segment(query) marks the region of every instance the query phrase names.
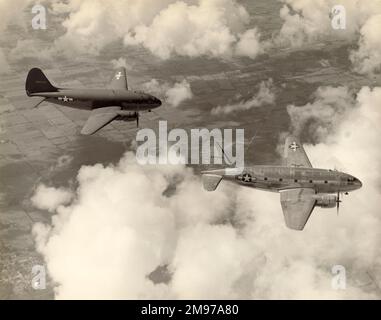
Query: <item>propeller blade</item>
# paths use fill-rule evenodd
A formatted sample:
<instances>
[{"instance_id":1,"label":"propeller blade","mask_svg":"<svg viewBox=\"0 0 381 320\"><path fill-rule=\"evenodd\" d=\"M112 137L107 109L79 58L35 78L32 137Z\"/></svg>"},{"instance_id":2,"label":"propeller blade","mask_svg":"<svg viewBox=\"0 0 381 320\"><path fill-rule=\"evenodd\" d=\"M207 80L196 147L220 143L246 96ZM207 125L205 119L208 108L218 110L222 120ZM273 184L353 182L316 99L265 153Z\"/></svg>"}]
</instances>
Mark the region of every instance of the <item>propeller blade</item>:
<instances>
[{"instance_id":1,"label":"propeller blade","mask_svg":"<svg viewBox=\"0 0 381 320\"><path fill-rule=\"evenodd\" d=\"M339 209L341 200L340 199L340 194L338 191L337 196L337 201L336 199L337 205L336 204L337 211L337 217L339 214Z\"/></svg>"},{"instance_id":2,"label":"propeller blade","mask_svg":"<svg viewBox=\"0 0 381 320\"><path fill-rule=\"evenodd\" d=\"M139 113L136 113L136 118L137 128L139 128Z\"/></svg>"}]
</instances>

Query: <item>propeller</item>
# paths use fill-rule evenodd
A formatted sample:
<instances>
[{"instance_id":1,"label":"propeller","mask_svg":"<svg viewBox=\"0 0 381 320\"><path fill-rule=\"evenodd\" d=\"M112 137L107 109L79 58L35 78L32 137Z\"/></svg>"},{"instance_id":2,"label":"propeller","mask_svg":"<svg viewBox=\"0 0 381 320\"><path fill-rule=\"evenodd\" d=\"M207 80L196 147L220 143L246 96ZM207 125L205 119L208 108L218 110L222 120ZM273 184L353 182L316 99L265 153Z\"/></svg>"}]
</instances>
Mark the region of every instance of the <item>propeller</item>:
<instances>
[{"instance_id":1,"label":"propeller","mask_svg":"<svg viewBox=\"0 0 381 320\"><path fill-rule=\"evenodd\" d=\"M340 202L342 202L340 199L340 193L338 190L337 194L336 205L337 211L337 215L339 215L339 212Z\"/></svg>"},{"instance_id":2,"label":"propeller","mask_svg":"<svg viewBox=\"0 0 381 320\"><path fill-rule=\"evenodd\" d=\"M136 112L136 120L137 128L139 128L139 114L140 113Z\"/></svg>"}]
</instances>

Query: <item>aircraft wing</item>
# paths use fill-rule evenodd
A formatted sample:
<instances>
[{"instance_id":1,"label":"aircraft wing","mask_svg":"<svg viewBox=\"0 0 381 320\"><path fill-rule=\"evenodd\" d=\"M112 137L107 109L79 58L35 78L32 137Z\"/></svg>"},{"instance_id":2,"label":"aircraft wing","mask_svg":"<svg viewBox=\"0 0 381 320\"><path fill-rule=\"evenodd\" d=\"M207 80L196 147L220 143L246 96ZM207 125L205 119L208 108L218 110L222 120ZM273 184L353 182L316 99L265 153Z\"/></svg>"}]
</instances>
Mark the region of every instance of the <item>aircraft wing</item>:
<instances>
[{"instance_id":1,"label":"aircraft wing","mask_svg":"<svg viewBox=\"0 0 381 320\"><path fill-rule=\"evenodd\" d=\"M123 67L117 69L111 81L110 86L109 84L110 89L119 90L128 90L127 78L126 73L126 69Z\"/></svg>"},{"instance_id":2,"label":"aircraft wing","mask_svg":"<svg viewBox=\"0 0 381 320\"><path fill-rule=\"evenodd\" d=\"M301 143L295 137L289 136L286 140L285 142L283 160L283 164L284 166L293 167L312 167L311 163Z\"/></svg>"},{"instance_id":3,"label":"aircraft wing","mask_svg":"<svg viewBox=\"0 0 381 320\"><path fill-rule=\"evenodd\" d=\"M91 112L91 114L81 131L81 134L86 135L90 135L96 132L105 126L113 120L118 116L118 111L122 110L120 109L122 108L116 106L114 107L110 106L112 107L106 107L94 109Z\"/></svg>"},{"instance_id":4,"label":"aircraft wing","mask_svg":"<svg viewBox=\"0 0 381 320\"><path fill-rule=\"evenodd\" d=\"M37 108L41 103L45 101L46 98L44 97L40 97L36 99L34 99L34 102L31 108Z\"/></svg>"},{"instance_id":5,"label":"aircraft wing","mask_svg":"<svg viewBox=\"0 0 381 320\"><path fill-rule=\"evenodd\" d=\"M314 197L315 193L315 190L310 188L300 188L296 189L292 189L286 190L280 192L280 200L283 211L285 222L287 226L291 229L298 230L302 230L307 222L314 208L316 201Z\"/></svg>"}]
</instances>

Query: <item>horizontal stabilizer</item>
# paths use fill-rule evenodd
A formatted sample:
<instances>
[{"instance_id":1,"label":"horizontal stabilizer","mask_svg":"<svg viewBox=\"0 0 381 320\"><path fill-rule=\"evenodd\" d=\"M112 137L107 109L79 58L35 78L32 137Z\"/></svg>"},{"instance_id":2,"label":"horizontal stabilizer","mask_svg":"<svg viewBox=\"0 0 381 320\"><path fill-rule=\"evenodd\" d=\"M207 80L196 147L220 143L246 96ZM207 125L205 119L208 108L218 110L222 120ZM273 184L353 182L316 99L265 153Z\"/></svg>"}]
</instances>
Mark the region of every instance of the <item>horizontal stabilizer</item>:
<instances>
[{"instance_id":1,"label":"horizontal stabilizer","mask_svg":"<svg viewBox=\"0 0 381 320\"><path fill-rule=\"evenodd\" d=\"M31 105L31 109L36 108L43 102L44 102L46 98L44 97L32 97L34 98L29 98L33 100L32 102L34 103Z\"/></svg>"},{"instance_id":2,"label":"horizontal stabilizer","mask_svg":"<svg viewBox=\"0 0 381 320\"><path fill-rule=\"evenodd\" d=\"M203 174L202 177L204 189L208 191L215 191L222 179L222 176L213 174Z\"/></svg>"}]
</instances>

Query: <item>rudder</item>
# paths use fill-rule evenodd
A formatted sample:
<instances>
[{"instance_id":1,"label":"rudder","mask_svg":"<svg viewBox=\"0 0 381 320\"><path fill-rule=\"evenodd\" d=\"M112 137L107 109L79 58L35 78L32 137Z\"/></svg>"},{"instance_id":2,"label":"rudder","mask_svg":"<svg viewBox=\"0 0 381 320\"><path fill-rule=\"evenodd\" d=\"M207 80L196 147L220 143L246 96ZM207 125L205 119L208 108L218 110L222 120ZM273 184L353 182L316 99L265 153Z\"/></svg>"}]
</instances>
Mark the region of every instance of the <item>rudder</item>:
<instances>
[{"instance_id":1,"label":"rudder","mask_svg":"<svg viewBox=\"0 0 381 320\"><path fill-rule=\"evenodd\" d=\"M27 76L26 83L25 87L27 95L30 96L31 94L43 92L55 92L59 90L56 87L51 84L41 69L37 68L32 68L29 72Z\"/></svg>"}]
</instances>

